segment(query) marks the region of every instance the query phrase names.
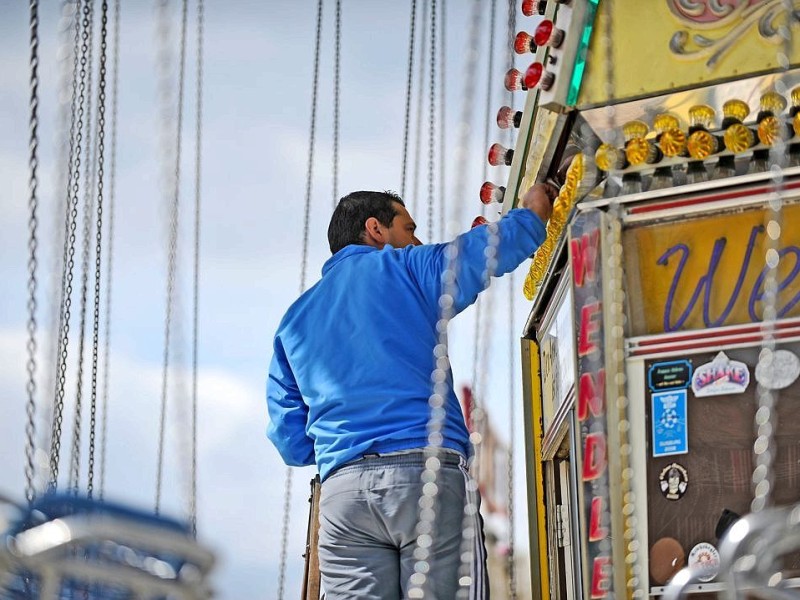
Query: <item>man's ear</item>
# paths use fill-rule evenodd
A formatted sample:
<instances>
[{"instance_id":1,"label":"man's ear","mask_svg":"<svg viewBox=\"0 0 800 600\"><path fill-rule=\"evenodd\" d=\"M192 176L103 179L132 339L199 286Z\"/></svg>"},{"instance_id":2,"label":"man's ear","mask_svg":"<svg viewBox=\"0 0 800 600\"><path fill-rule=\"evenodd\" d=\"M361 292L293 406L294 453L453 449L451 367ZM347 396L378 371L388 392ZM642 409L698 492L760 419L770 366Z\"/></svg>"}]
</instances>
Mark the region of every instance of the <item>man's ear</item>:
<instances>
[{"instance_id":1,"label":"man's ear","mask_svg":"<svg viewBox=\"0 0 800 600\"><path fill-rule=\"evenodd\" d=\"M367 245L381 247L385 244L385 239L382 225L376 217L369 217L365 222L365 231L364 238Z\"/></svg>"}]
</instances>

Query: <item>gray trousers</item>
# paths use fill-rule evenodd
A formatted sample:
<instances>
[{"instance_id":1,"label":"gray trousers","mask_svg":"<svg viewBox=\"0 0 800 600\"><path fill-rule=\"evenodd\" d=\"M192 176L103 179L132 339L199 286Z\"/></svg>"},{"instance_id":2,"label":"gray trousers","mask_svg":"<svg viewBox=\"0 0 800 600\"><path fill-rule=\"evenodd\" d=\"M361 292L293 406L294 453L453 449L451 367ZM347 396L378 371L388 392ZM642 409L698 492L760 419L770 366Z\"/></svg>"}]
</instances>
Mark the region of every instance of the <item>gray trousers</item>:
<instances>
[{"instance_id":1,"label":"gray trousers","mask_svg":"<svg viewBox=\"0 0 800 600\"><path fill-rule=\"evenodd\" d=\"M414 572L420 497L422 492L421 475L425 467L424 451L407 454L365 457L339 468L324 481L321 488L319 552L320 568L326 600L360 599L365 600L395 600L409 598L409 579ZM468 472L465 458L449 453L440 453L441 466L437 478L436 517L428 561L430 565L424 590L426 599L452 600L457 597L483 600L489 597L482 520L477 510L464 518L469 493L475 510L479 505L479 498ZM459 572L462 562L462 537L471 541L472 553L467 553L469 577L462 577L459 590Z\"/></svg>"}]
</instances>

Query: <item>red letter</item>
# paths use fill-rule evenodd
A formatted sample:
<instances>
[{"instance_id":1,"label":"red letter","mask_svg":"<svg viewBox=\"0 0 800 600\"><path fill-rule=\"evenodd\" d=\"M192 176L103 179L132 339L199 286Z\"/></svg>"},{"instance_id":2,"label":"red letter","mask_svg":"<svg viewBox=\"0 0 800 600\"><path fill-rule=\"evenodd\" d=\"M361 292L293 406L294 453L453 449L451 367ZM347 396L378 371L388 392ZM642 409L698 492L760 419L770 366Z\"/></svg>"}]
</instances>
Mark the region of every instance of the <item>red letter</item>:
<instances>
[{"instance_id":1,"label":"red letter","mask_svg":"<svg viewBox=\"0 0 800 600\"><path fill-rule=\"evenodd\" d=\"M578 287L583 287L584 279L592 281L596 281L596 268L598 253L599 230L595 229L594 231L584 234L579 238L570 241L573 276L574 284Z\"/></svg>"},{"instance_id":2,"label":"red letter","mask_svg":"<svg viewBox=\"0 0 800 600\"><path fill-rule=\"evenodd\" d=\"M589 529L589 542L599 541L606 538L608 533L607 528L601 526L602 506L602 497L593 497L591 504L591 511Z\"/></svg>"},{"instance_id":3,"label":"red letter","mask_svg":"<svg viewBox=\"0 0 800 600\"><path fill-rule=\"evenodd\" d=\"M577 416L580 421L584 421L588 417L589 409L595 417L600 417L603 413L605 406L605 373L604 369L600 369L597 374L597 380L593 377L592 373L585 373L581 375L579 382Z\"/></svg>"},{"instance_id":4,"label":"red letter","mask_svg":"<svg viewBox=\"0 0 800 600\"><path fill-rule=\"evenodd\" d=\"M606 442L604 434L600 432L596 432L587 435L585 440L583 474L583 481L587 481L595 479L602 475L606 467L607 461L606 446Z\"/></svg>"},{"instance_id":5,"label":"red letter","mask_svg":"<svg viewBox=\"0 0 800 600\"><path fill-rule=\"evenodd\" d=\"M609 585L609 572L611 564L611 558L608 556L599 556L594 559L593 563L591 589L591 599L600 599L606 597Z\"/></svg>"},{"instance_id":6,"label":"red letter","mask_svg":"<svg viewBox=\"0 0 800 600\"><path fill-rule=\"evenodd\" d=\"M579 337L578 350L579 356L585 356L597 350L598 350L596 335L599 329L599 322L593 319L600 314L601 303L598 301L586 305L581 308L581 313L579 331Z\"/></svg>"}]
</instances>

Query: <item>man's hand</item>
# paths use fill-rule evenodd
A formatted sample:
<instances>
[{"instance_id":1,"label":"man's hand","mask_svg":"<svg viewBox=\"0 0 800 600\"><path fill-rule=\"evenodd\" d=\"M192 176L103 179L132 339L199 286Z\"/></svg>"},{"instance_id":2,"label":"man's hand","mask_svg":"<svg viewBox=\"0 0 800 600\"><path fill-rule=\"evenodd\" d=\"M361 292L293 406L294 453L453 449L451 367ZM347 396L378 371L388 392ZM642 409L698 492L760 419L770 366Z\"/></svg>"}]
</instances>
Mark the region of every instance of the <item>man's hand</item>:
<instances>
[{"instance_id":1,"label":"man's hand","mask_svg":"<svg viewBox=\"0 0 800 600\"><path fill-rule=\"evenodd\" d=\"M545 183L543 184L535 184L524 194L520 206L528 209L535 213L542 221L546 223L552 212L552 205L558 194L557 188L550 184Z\"/></svg>"}]
</instances>

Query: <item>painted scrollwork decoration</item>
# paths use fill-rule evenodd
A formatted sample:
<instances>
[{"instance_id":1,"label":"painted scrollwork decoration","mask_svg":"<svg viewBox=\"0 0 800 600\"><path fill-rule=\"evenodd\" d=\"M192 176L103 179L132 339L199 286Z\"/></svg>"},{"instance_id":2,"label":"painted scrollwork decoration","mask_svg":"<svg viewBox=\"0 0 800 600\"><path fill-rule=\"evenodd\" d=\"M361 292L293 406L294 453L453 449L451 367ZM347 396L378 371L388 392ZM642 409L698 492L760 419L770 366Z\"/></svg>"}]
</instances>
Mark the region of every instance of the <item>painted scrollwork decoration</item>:
<instances>
[{"instance_id":1,"label":"painted scrollwork decoration","mask_svg":"<svg viewBox=\"0 0 800 600\"><path fill-rule=\"evenodd\" d=\"M763 39L776 44L781 43L779 27L786 14L786 2L782 0L666 0L671 12L687 28L676 31L671 38L669 46L672 54L679 58L689 61L705 59L707 68L713 69L717 63L749 29L756 27L759 34ZM792 7L789 17L792 21L800 21L800 0L792 0ZM724 32L714 36L697 32L697 30L712 30Z\"/></svg>"}]
</instances>

